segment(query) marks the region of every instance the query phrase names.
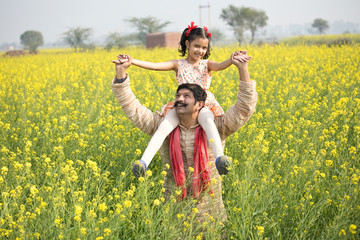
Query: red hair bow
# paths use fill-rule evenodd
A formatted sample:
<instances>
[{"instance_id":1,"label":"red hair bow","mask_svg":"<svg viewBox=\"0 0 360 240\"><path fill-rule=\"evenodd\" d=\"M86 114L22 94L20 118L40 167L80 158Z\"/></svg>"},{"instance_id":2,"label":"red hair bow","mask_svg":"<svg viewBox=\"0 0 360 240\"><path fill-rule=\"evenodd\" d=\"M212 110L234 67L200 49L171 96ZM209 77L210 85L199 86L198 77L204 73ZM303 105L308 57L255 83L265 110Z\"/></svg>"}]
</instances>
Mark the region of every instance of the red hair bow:
<instances>
[{"instance_id":1,"label":"red hair bow","mask_svg":"<svg viewBox=\"0 0 360 240\"><path fill-rule=\"evenodd\" d=\"M195 25L194 26L194 22L191 22L191 25L188 25L188 29L186 33L186 36L189 36L191 30L195 29L199 26Z\"/></svg>"},{"instance_id":2,"label":"red hair bow","mask_svg":"<svg viewBox=\"0 0 360 240\"><path fill-rule=\"evenodd\" d=\"M208 32L208 28L204 26L204 30L208 33L209 38L211 38L211 34L212 33Z\"/></svg>"}]
</instances>

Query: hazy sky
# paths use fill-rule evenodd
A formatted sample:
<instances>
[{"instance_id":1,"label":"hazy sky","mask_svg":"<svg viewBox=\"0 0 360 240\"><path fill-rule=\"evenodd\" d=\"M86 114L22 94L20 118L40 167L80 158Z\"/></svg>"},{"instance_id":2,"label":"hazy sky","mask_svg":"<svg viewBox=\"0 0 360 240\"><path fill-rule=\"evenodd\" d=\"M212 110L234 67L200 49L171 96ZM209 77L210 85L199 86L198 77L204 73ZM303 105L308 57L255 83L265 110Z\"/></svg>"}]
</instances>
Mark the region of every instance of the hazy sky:
<instances>
[{"instance_id":1,"label":"hazy sky","mask_svg":"<svg viewBox=\"0 0 360 240\"><path fill-rule=\"evenodd\" d=\"M210 26L210 32L212 27L229 29L220 18L221 9L226 8L231 4L239 7L244 6L264 10L269 17L268 26L310 23L316 18L322 18L331 23L338 20L348 21L360 24L360 0L259 0L183 0L179 1L163 0L130 0L126 1L120 0L0 0L0 44L6 42L19 42L20 35L27 30L33 30L40 31L43 35L45 42L54 42L61 39L62 33L73 27L88 27L93 29L93 37L107 35L112 32L129 33L134 31L124 19L132 17L141 17L152 16L172 23L164 30L169 31L182 31L192 20L199 25L199 5L205 5L210 4L210 24L208 20L208 9L204 8L202 12L202 25Z\"/></svg>"}]
</instances>

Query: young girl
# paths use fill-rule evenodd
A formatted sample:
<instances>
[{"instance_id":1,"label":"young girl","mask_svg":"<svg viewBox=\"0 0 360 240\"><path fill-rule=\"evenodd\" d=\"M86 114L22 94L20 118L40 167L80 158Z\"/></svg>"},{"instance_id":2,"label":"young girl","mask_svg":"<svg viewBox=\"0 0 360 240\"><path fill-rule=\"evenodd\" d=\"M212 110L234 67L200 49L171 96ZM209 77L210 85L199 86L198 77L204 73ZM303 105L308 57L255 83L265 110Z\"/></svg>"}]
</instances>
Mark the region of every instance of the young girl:
<instances>
[{"instance_id":1,"label":"young girl","mask_svg":"<svg viewBox=\"0 0 360 240\"><path fill-rule=\"evenodd\" d=\"M214 121L214 117L224 113L218 102L216 101L215 97L209 90L211 79L211 71L219 71L228 68L231 64L231 58L220 63L209 60L207 60L210 54L210 42L211 36L206 27L198 28L193 22L182 32L179 51L183 57L187 54L185 59L156 63L143 61L132 59L132 64L139 67L151 70L166 71L172 70L175 71L177 80L179 85L185 83L192 83L200 85L207 92L207 98L205 103L205 107L200 110L198 117L198 121L204 130L211 147L213 153L216 160L221 159L227 161L224 155L221 140ZM136 176L143 175L146 169L149 165L152 159L161 146L166 137L179 125L179 120L173 107L173 102L169 102L162 110L165 115L164 119L151 139L147 147L142 156L140 161L133 165L133 172ZM247 56L245 56L245 61L252 59ZM224 173L218 169L220 174Z\"/></svg>"}]
</instances>

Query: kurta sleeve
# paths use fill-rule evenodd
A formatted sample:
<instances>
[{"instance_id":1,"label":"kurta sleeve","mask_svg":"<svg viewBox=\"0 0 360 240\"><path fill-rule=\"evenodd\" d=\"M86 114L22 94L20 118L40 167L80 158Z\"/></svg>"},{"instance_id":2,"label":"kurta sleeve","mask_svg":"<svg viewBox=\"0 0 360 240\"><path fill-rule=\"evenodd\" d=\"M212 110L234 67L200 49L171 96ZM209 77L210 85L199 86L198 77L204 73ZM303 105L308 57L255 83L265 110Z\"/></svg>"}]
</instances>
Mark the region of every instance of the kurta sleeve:
<instances>
[{"instance_id":1,"label":"kurta sleeve","mask_svg":"<svg viewBox=\"0 0 360 240\"><path fill-rule=\"evenodd\" d=\"M130 80L129 75L126 80L122 83L116 83L114 78L112 82L112 89L114 94L126 115L131 121L135 126L145 133L149 135L153 135L161 121L162 117L158 114L153 112L139 102L136 98L130 87Z\"/></svg>"},{"instance_id":2,"label":"kurta sleeve","mask_svg":"<svg viewBox=\"0 0 360 240\"><path fill-rule=\"evenodd\" d=\"M221 139L224 140L230 135L235 132L247 122L254 112L256 106L257 100L256 81L246 82L239 80L239 88L237 96L237 102L229 108L227 112L223 115L215 118L215 123L218 129Z\"/></svg>"}]
</instances>

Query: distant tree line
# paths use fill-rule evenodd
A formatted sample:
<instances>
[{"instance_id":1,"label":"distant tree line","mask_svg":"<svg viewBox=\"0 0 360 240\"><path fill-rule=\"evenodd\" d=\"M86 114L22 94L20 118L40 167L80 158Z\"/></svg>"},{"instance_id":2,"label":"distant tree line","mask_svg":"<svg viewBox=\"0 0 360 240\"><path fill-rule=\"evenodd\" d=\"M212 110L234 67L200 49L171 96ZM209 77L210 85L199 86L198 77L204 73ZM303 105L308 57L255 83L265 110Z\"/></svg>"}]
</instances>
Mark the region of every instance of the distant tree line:
<instances>
[{"instance_id":1,"label":"distant tree line","mask_svg":"<svg viewBox=\"0 0 360 240\"><path fill-rule=\"evenodd\" d=\"M250 44L254 42L256 32L267 25L268 17L264 11L248 7L237 7L233 5L230 5L226 8L222 9L220 17L230 28L233 32L236 39L240 46L245 41L244 32L249 31L251 35ZM113 48L122 48L129 44L146 44L146 35L151 33L160 32L172 22L166 21L161 21L155 17L148 16L140 18L134 17L124 20L127 22L138 32L127 35L122 35L115 32L109 34L106 39L105 49L110 50ZM75 52L80 51L95 49L95 44L88 41L92 34L92 28L74 27L63 33L63 39L64 43L74 48ZM25 31L20 37L22 45L32 53L36 52L38 47L44 44L41 32L35 31ZM324 33L329 28L328 21L317 17L312 24L312 27L320 34ZM212 29L213 36L212 41L216 41L223 37L222 32L216 29Z\"/></svg>"}]
</instances>

